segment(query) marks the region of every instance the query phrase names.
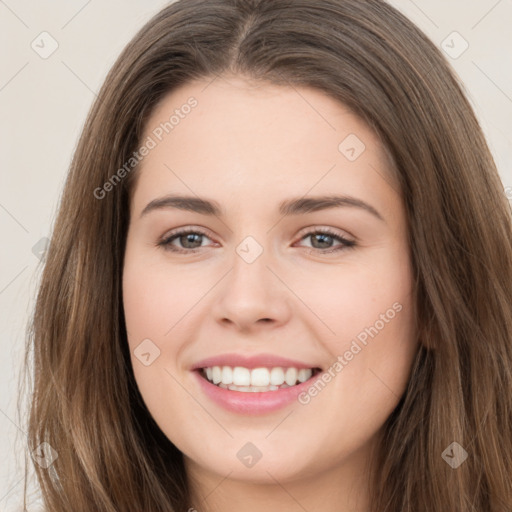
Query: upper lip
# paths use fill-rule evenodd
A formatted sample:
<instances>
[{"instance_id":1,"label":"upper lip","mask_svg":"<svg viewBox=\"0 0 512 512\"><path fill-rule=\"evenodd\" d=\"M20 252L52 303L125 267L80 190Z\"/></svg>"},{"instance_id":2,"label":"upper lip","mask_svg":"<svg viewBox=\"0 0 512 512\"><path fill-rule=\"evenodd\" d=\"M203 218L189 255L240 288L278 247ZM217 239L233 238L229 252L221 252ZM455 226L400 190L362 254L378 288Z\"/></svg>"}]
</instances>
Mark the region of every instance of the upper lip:
<instances>
[{"instance_id":1,"label":"upper lip","mask_svg":"<svg viewBox=\"0 0 512 512\"><path fill-rule=\"evenodd\" d=\"M250 356L232 353L228 353L207 358L200 361L191 366L191 370L195 370L208 367L219 366L242 367L252 369L262 367L270 368L277 367L291 367L299 369L319 368L318 365L303 362L270 354L263 353Z\"/></svg>"}]
</instances>

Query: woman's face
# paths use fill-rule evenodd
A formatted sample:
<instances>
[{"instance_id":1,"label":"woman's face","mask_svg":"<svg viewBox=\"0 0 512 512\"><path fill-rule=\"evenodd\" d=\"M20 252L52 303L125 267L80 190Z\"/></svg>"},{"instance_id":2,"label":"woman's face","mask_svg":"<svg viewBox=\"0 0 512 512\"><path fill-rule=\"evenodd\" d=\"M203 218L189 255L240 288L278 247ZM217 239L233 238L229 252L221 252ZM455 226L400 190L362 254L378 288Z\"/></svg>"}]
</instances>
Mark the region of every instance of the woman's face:
<instances>
[{"instance_id":1,"label":"woman's face","mask_svg":"<svg viewBox=\"0 0 512 512\"><path fill-rule=\"evenodd\" d=\"M142 164L130 207L130 219L123 274L124 311L135 378L148 409L163 432L184 453L188 471L209 474L216 483L224 476L252 482L286 482L361 467L383 424L403 395L416 349L411 270L404 209L384 150L371 130L341 104L315 89L278 86L245 81L240 76L190 83L166 96L146 124Z\"/></svg>"}]
</instances>

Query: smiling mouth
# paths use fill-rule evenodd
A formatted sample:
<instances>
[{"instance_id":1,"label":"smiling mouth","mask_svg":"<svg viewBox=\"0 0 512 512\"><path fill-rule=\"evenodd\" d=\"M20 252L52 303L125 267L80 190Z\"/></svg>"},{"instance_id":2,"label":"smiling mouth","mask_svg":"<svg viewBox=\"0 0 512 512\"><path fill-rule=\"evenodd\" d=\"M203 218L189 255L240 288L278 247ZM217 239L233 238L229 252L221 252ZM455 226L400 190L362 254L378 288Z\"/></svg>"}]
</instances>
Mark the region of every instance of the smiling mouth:
<instances>
[{"instance_id":1,"label":"smiling mouth","mask_svg":"<svg viewBox=\"0 0 512 512\"><path fill-rule=\"evenodd\" d=\"M261 392L276 391L301 384L311 379L321 372L321 368L303 368L299 369L292 367L261 367L251 369L239 366L234 367L226 366L214 366L199 369L199 374L205 379L212 384L227 390L243 392Z\"/></svg>"}]
</instances>

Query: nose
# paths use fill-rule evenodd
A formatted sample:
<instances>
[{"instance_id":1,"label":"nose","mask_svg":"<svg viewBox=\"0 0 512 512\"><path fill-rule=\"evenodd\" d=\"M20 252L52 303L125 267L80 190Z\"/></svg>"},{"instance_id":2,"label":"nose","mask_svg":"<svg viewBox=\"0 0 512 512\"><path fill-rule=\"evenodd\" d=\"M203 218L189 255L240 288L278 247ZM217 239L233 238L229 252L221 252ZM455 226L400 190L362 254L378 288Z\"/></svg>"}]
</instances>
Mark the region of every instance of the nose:
<instances>
[{"instance_id":1,"label":"nose","mask_svg":"<svg viewBox=\"0 0 512 512\"><path fill-rule=\"evenodd\" d=\"M217 286L217 295L214 302L213 311L216 321L241 331L247 332L259 329L281 326L288 322L291 314L291 305L292 297L284 284L276 275L272 261L264 251L255 261L249 263L237 254L234 256L231 270L222 281L222 286Z\"/></svg>"}]
</instances>

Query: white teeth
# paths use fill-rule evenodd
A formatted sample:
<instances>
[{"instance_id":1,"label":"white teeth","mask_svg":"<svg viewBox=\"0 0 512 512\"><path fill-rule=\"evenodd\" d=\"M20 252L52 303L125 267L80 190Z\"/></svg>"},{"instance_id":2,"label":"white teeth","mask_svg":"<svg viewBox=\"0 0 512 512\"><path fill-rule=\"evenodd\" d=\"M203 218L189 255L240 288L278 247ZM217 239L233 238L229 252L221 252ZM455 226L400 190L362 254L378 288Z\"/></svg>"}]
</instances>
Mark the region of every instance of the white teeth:
<instances>
[{"instance_id":1,"label":"white teeth","mask_svg":"<svg viewBox=\"0 0 512 512\"><path fill-rule=\"evenodd\" d=\"M282 368L281 367L272 368L272 369L270 373L270 384L272 385L276 385L278 386L283 384L285 379L284 372Z\"/></svg>"},{"instance_id":2,"label":"white teeth","mask_svg":"<svg viewBox=\"0 0 512 512\"><path fill-rule=\"evenodd\" d=\"M256 368L251 371L251 386L259 386L261 387L270 385L270 371L266 368Z\"/></svg>"},{"instance_id":3,"label":"white teeth","mask_svg":"<svg viewBox=\"0 0 512 512\"><path fill-rule=\"evenodd\" d=\"M286 371L285 378L285 382L290 386L295 385L297 378L298 371L294 368L288 368Z\"/></svg>"},{"instance_id":4,"label":"white teeth","mask_svg":"<svg viewBox=\"0 0 512 512\"><path fill-rule=\"evenodd\" d=\"M233 380L233 370L232 368L228 366L224 366L222 369L222 375L221 382L224 384L229 385L227 384L232 384Z\"/></svg>"},{"instance_id":5,"label":"white teeth","mask_svg":"<svg viewBox=\"0 0 512 512\"><path fill-rule=\"evenodd\" d=\"M256 386L237 386L232 384L228 385L221 383L217 386L234 391L251 392L259 392L274 391L279 389L283 389L290 386L284 384L280 386L271 385L262 387Z\"/></svg>"},{"instance_id":6,"label":"white teeth","mask_svg":"<svg viewBox=\"0 0 512 512\"><path fill-rule=\"evenodd\" d=\"M271 391L292 386L306 381L311 378L313 371L311 368L307 369L303 368L299 369L291 367L289 368L275 367L270 369L263 367L251 369L242 367L218 366L204 368L204 373L209 381L223 388L238 391L252 392Z\"/></svg>"},{"instance_id":7,"label":"white teeth","mask_svg":"<svg viewBox=\"0 0 512 512\"><path fill-rule=\"evenodd\" d=\"M310 378L311 378L312 374L312 370L310 369L300 369L298 372L298 379L300 383L304 382Z\"/></svg>"},{"instance_id":8,"label":"white teeth","mask_svg":"<svg viewBox=\"0 0 512 512\"><path fill-rule=\"evenodd\" d=\"M214 366L212 369L212 380L214 384L217 384L221 382L222 376L222 372L220 367L218 366Z\"/></svg>"},{"instance_id":9,"label":"white teeth","mask_svg":"<svg viewBox=\"0 0 512 512\"><path fill-rule=\"evenodd\" d=\"M251 386L251 372L249 369L241 367L235 367L233 370L233 384L239 386Z\"/></svg>"}]
</instances>

